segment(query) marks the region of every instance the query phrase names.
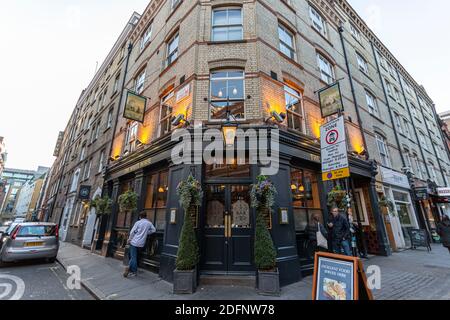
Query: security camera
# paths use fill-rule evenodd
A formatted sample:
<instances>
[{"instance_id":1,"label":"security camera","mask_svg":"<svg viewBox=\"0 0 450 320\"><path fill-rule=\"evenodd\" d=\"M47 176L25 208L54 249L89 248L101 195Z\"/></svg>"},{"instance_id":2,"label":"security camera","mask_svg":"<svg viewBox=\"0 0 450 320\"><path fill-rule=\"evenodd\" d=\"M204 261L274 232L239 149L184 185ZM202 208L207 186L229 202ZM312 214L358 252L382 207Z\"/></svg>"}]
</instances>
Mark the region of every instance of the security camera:
<instances>
[{"instance_id":1,"label":"security camera","mask_svg":"<svg viewBox=\"0 0 450 320\"><path fill-rule=\"evenodd\" d=\"M280 123L281 123L285 120L286 116L286 114L284 113L279 113L275 111L272 111L271 116L272 114L272 116L275 120L276 121Z\"/></svg>"},{"instance_id":2,"label":"security camera","mask_svg":"<svg viewBox=\"0 0 450 320\"><path fill-rule=\"evenodd\" d=\"M178 115L172 119L172 126L176 127L180 125L180 124L184 119L184 115L182 114L180 114Z\"/></svg>"}]
</instances>

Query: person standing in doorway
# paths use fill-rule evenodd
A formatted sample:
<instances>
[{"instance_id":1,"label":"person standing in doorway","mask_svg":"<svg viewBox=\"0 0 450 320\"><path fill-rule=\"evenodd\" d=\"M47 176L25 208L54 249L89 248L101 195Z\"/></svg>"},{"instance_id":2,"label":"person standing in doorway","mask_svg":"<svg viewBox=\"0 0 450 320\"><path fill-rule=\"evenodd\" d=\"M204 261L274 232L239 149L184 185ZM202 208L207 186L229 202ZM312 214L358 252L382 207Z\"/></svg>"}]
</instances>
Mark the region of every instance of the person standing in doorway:
<instances>
[{"instance_id":1,"label":"person standing in doorway","mask_svg":"<svg viewBox=\"0 0 450 320\"><path fill-rule=\"evenodd\" d=\"M132 229L127 243L130 245L129 254L129 265L125 269L123 276L126 277L136 276L138 268L138 254L141 249L145 247L146 241L148 236L156 232L154 225L147 218L147 213L143 210L139 215L139 219L134 225Z\"/></svg>"},{"instance_id":2,"label":"person standing in doorway","mask_svg":"<svg viewBox=\"0 0 450 320\"><path fill-rule=\"evenodd\" d=\"M334 253L339 254L344 254L351 257L352 253L350 247L350 236L351 238L350 226L347 218L339 212L339 207L334 207L331 209L332 217L331 221L328 224L329 229L331 230L332 238L332 248Z\"/></svg>"},{"instance_id":3,"label":"person standing in doorway","mask_svg":"<svg viewBox=\"0 0 450 320\"><path fill-rule=\"evenodd\" d=\"M450 218L446 215L444 215L442 220L438 225L437 231L440 237L441 237L441 241L444 247L446 247L449 251L450 254Z\"/></svg>"}]
</instances>

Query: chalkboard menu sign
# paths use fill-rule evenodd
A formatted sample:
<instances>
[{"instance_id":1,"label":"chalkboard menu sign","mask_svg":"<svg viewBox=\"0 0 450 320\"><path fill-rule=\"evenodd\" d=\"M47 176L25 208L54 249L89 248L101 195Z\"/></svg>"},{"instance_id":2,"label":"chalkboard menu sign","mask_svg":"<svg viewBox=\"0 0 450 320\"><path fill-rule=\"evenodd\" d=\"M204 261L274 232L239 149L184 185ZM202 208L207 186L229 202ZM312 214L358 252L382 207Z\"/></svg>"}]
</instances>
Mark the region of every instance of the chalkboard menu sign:
<instances>
[{"instance_id":1,"label":"chalkboard menu sign","mask_svg":"<svg viewBox=\"0 0 450 320\"><path fill-rule=\"evenodd\" d=\"M431 248L426 230L416 229L411 229L410 228L409 233L411 240L412 245L412 249L416 249L418 247L426 247L428 251L431 251Z\"/></svg>"}]
</instances>

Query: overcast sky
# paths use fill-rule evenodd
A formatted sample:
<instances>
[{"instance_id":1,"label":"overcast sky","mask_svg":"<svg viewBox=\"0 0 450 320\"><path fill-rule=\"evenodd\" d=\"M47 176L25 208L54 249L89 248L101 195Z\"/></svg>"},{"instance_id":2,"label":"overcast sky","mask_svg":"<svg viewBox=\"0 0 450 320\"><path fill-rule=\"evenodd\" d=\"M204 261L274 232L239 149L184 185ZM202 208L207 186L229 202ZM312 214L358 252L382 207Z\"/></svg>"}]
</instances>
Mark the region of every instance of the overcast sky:
<instances>
[{"instance_id":1,"label":"overcast sky","mask_svg":"<svg viewBox=\"0 0 450 320\"><path fill-rule=\"evenodd\" d=\"M0 136L4 136L8 152L7 168L36 169L38 165L51 166L54 159L52 155L59 130L63 130L81 92L89 83L95 72L96 64L104 59L133 12L142 13L149 0L18 0L14 1L0 1ZM435 102L439 111L450 109L450 95L446 86L447 76L450 72L449 51L448 35L450 24L447 14L450 10L450 0L430 0L426 2L419 0L351 0L349 1L419 83L423 84Z\"/></svg>"}]
</instances>

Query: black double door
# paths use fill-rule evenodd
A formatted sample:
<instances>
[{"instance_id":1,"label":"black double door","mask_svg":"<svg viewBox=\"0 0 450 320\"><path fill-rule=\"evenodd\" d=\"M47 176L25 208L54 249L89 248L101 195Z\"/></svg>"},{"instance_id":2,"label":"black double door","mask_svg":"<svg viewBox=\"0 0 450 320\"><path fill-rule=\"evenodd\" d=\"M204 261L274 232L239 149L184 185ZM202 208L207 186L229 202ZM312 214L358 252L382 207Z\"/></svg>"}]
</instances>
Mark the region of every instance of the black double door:
<instances>
[{"instance_id":1,"label":"black double door","mask_svg":"<svg viewBox=\"0 0 450 320\"><path fill-rule=\"evenodd\" d=\"M254 215L251 207L250 196L250 185L235 184L221 185L212 184L206 186L205 202L203 216L202 265L202 270L227 274L246 273L254 271L253 254Z\"/></svg>"}]
</instances>

